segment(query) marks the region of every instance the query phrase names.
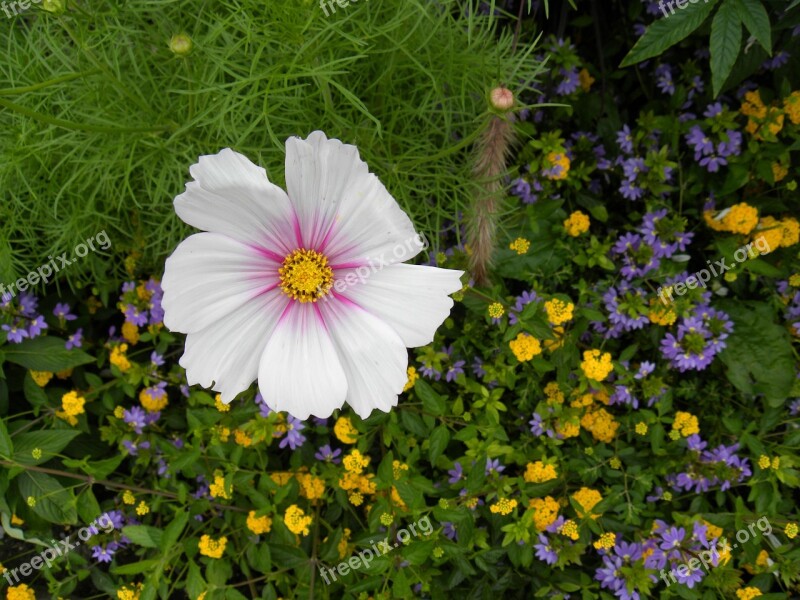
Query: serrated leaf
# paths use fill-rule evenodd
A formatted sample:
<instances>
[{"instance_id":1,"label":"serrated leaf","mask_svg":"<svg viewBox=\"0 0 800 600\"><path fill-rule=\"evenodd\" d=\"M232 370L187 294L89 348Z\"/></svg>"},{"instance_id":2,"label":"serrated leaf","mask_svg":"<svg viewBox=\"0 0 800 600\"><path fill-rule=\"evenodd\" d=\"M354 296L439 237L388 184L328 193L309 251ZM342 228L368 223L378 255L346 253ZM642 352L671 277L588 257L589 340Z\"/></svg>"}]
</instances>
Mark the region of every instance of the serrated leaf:
<instances>
[{"instance_id":1,"label":"serrated leaf","mask_svg":"<svg viewBox=\"0 0 800 600\"><path fill-rule=\"evenodd\" d=\"M34 371L43 371L56 372L93 362L94 358L79 349L66 349L64 340L53 337L44 336L33 339L26 339L21 343L5 348L6 360Z\"/></svg>"},{"instance_id":2,"label":"serrated leaf","mask_svg":"<svg viewBox=\"0 0 800 600\"><path fill-rule=\"evenodd\" d=\"M736 61L741 47L741 22L739 14L730 2L725 2L720 7L712 22L710 41L710 63L712 75L712 84L714 97L718 96Z\"/></svg>"},{"instance_id":3,"label":"serrated leaf","mask_svg":"<svg viewBox=\"0 0 800 600\"><path fill-rule=\"evenodd\" d=\"M750 33L755 37L771 57L772 53L771 26L767 11L763 4L758 0L728 0L727 4L731 4L738 14L741 21Z\"/></svg>"},{"instance_id":4,"label":"serrated leaf","mask_svg":"<svg viewBox=\"0 0 800 600\"><path fill-rule=\"evenodd\" d=\"M683 40L699 27L710 14L716 4L716 0L711 0L707 3L693 4L681 10L676 11L674 15L660 19L651 24L646 31L623 60L620 67L626 67L662 54L665 50Z\"/></svg>"}]
</instances>

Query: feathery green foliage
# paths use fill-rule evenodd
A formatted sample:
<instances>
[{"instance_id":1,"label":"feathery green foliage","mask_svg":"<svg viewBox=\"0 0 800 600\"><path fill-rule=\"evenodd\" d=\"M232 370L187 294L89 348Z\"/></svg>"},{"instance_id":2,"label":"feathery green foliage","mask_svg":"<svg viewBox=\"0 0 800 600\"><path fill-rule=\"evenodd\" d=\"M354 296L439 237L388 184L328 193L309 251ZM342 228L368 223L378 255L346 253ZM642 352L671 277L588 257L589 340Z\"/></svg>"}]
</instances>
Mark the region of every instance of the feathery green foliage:
<instances>
[{"instance_id":1,"label":"feathery green foliage","mask_svg":"<svg viewBox=\"0 0 800 600\"><path fill-rule=\"evenodd\" d=\"M440 231L446 219L454 219L469 198L469 149L488 110L486 94L498 82L514 88L534 80L540 67L525 43L512 50L512 34L498 32L495 17L461 12L457 1L372 0L353 3L327 16L316 2L234 0L199 3L153 0L139 2L77 3L60 15L33 8L5 23L1 33L0 125L6 133L0 141L0 264L0 274L21 275L105 229L113 246L74 263L65 274L72 287L108 282L124 274L126 257L134 257L136 272L159 274L163 259L189 231L173 212L172 199L182 191L196 157L230 146L266 168L271 180L282 185L285 138L319 129L359 147L363 157L424 233ZM170 52L170 38L183 31L191 37L194 46L186 58Z\"/></svg>"}]
</instances>

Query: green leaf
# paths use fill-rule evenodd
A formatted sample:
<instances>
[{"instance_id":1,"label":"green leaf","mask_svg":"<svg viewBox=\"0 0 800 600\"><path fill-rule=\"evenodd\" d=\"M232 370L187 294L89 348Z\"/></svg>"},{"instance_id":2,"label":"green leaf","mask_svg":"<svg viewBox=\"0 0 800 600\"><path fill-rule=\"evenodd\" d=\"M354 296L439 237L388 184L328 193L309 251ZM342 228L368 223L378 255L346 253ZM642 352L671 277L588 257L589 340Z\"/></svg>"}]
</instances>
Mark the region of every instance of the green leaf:
<instances>
[{"instance_id":1,"label":"green leaf","mask_svg":"<svg viewBox=\"0 0 800 600\"><path fill-rule=\"evenodd\" d=\"M12 441L9 435L4 421L0 419L0 457L10 459L13 453L13 446Z\"/></svg>"},{"instance_id":2,"label":"green leaf","mask_svg":"<svg viewBox=\"0 0 800 600\"><path fill-rule=\"evenodd\" d=\"M414 387L415 392L422 402L425 409L434 415L441 415L445 413L446 405L444 398L437 394L428 383L420 379L416 383Z\"/></svg>"},{"instance_id":3,"label":"green leaf","mask_svg":"<svg viewBox=\"0 0 800 600\"><path fill-rule=\"evenodd\" d=\"M430 438L430 442L429 459L431 464L434 464L437 458L442 455L450 440L450 434L448 428L444 425L439 425L433 432Z\"/></svg>"},{"instance_id":4,"label":"green leaf","mask_svg":"<svg viewBox=\"0 0 800 600\"><path fill-rule=\"evenodd\" d=\"M60 524L77 524L77 513L74 496L71 491L66 490L56 479L46 474L35 471L24 471L17 479L20 493L24 501L31 497L35 503L32 508L34 512L49 522Z\"/></svg>"},{"instance_id":5,"label":"green leaf","mask_svg":"<svg viewBox=\"0 0 800 600\"><path fill-rule=\"evenodd\" d=\"M166 528L160 544L161 551L165 553L169 551L172 546L177 542L187 523L189 518L189 513L185 510L180 510Z\"/></svg>"},{"instance_id":6,"label":"green leaf","mask_svg":"<svg viewBox=\"0 0 800 600\"><path fill-rule=\"evenodd\" d=\"M144 547L153 548L158 548L162 541L164 533L162 530L150 526L142 525L123 526L122 533L132 540L134 543Z\"/></svg>"},{"instance_id":7,"label":"green leaf","mask_svg":"<svg viewBox=\"0 0 800 600\"><path fill-rule=\"evenodd\" d=\"M794 380L792 344L786 329L773 322L773 311L770 305L760 302L720 301L720 308L730 315L734 323L734 330L726 341L727 346L719 356L727 368L727 377L736 388L747 394L763 394L770 406L780 406L790 394Z\"/></svg>"},{"instance_id":8,"label":"green leaf","mask_svg":"<svg viewBox=\"0 0 800 600\"><path fill-rule=\"evenodd\" d=\"M707 3L692 4L675 12L675 14L660 19L651 24L645 33L637 42L621 63L620 67L626 67L659 55L670 47L684 39L699 27L707 18L716 4L716 0L711 0Z\"/></svg>"},{"instance_id":9,"label":"green leaf","mask_svg":"<svg viewBox=\"0 0 800 600\"><path fill-rule=\"evenodd\" d=\"M14 436L15 448L13 458L15 462L25 465L36 465L46 462L66 447L80 432L75 430L68 430L46 430L23 433ZM41 450L41 457L37 459L33 457L34 448Z\"/></svg>"},{"instance_id":10,"label":"green leaf","mask_svg":"<svg viewBox=\"0 0 800 600\"><path fill-rule=\"evenodd\" d=\"M112 567L111 572L118 575L134 575L150 571L158 565L159 560L155 559L150 559L128 564Z\"/></svg>"},{"instance_id":11,"label":"green leaf","mask_svg":"<svg viewBox=\"0 0 800 600\"><path fill-rule=\"evenodd\" d=\"M741 47L741 22L739 14L730 2L725 2L720 7L712 22L710 42L710 63L712 75L712 84L714 97L718 96L736 61Z\"/></svg>"},{"instance_id":12,"label":"green leaf","mask_svg":"<svg viewBox=\"0 0 800 600\"><path fill-rule=\"evenodd\" d=\"M767 11L760 0L729 0L726 4L732 5L738 14L741 22L745 25L747 29L759 42L764 49L771 55L772 53L771 26Z\"/></svg>"},{"instance_id":13,"label":"green leaf","mask_svg":"<svg viewBox=\"0 0 800 600\"><path fill-rule=\"evenodd\" d=\"M94 361L93 357L78 349L67 350L65 346L65 340L53 337L44 336L33 339L26 339L21 343L5 349L6 361L17 364L31 370L56 372L86 364Z\"/></svg>"}]
</instances>

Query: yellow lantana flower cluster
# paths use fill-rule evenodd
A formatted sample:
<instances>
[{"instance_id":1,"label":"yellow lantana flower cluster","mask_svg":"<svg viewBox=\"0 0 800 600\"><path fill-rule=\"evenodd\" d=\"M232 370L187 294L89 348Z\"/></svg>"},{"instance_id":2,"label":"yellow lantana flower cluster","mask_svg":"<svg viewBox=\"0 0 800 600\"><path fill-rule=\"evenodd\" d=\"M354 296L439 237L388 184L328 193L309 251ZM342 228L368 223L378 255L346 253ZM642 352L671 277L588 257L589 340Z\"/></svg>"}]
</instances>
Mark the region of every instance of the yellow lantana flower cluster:
<instances>
[{"instance_id":1,"label":"yellow lantana flower cluster","mask_svg":"<svg viewBox=\"0 0 800 600\"><path fill-rule=\"evenodd\" d=\"M407 375L408 379L403 389L404 392L406 392L413 388L416 382L420 378L414 366L409 366L407 370Z\"/></svg>"},{"instance_id":2,"label":"yellow lantana flower cluster","mask_svg":"<svg viewBox=\"0 0 800 600\"><path fill-rule=\"evenodd\" d=\"M498 302L494 302L488 306L487 312L490 317L494 319L499 319L504 315L505 311L502 304Z\"/></svg>"},{"instance_id":3,"label":"yellow lantana flower cluster","mask_svg":"<svg viewBox=\"0 0 800 600\"><path fill-rule=\"evenodd\" d=\"M564 395L559 386L557 382L549 382L544 388L544 392L546 397L549 404L563 404L564 400Z\"/></svg>"},{"instance_id":4,"label":"yellow lantana flower cluster","mask_svg":"<svg viewBox=\"0 0 800 600\"><path fill-rule=\"evenodd\" d=\"M349 417L342 416L338 418L334 426L334 433L339 441L346 444L354 444L357 440L358 431L353 425ZM409 370L409 380L411 377L410 368Z\"/></svg>"},{"instance_id":5,"label":"yellow lantana flower cluster","mask_svg":"<svg viewBox=\"0 0 800 600\"><path fill-rule=\"evenodd\" d=\"M284 521L288 529L299 536L301 534L305 536L309 534L309 527L313 520L311 516L306 516L303 510L296 505L292 505L287 508L284 517Z\"/></svg>"},{"instance_id":6,"label":"yellow lantana flower cluster","mask_svg":"<svg viewBox=\"0 0 800 600\"><path fill-rule=\"evenodd\" d=\"M250 511L246 521L246 525L251 532L257 535L269 532L271 530L272 520L269 516L256 517L256 511Z\"/></svg>"},{"instance_id":7,"label":"yellow lantana flower cluster","mask_svg":"<svg viewBox=\"0 0 800 600\"><path fill-rule=\"evenodd\" d=\"M117 600L139 600L143 586L142 583L139 583L130 587L123 585L117 592Z\"/></svg>"},{"instance_id":8,"label":"yellow lantana flower cluster","mask_svg":"<svg viewBox=\"0 0 800 600\"><path fill-rule=\"evenodd\" d=\"M62 406L60 411L56 411L56 416L66 421L71 425L74 426L78 424L77 416L84 413L85 399L78 395L77 391L70 391L62 396Z\"/></svg>"},{"instance_id":9,"label":"yellow lantana flower cluster","mask_svg":"<svg viewBox=\"0 0 800 600\"><path fill-rule=\"evenodd\" d=\"M36 384L40 387L45 387L53 377L53 373L46 371L35 371L31 370L30 373L31 377Z\"/></svg>"},{"instance_id":10,"label":"yellow lantana flower cluster","mask_svg":"<svg viewBox=\"0 0 800 600\"><path fill-rule=\"evenodd\" d=\"M574 305L569 302L565 302L559 299L555 298L545 302L545 309L547 313L549 322L555 325L560 325L567 322L573 318Z\"/></svg>"},{"instance_id":11,"label":"yellow lantana flower cluster","mask_svg":"<svg viewBox=\"0 0 800 600\"><path fill-rule=\"evenodd\" d=\"M606 352L604 353L596 349L584 351L583 356L583 360L580 365L582 370L587 377L595 381L602 381L610 374L613 369L610 353Z\"/></svg>"},{"instance_id":12,"label":"yellow lantana flower cluster","mask_svg":"<svg viewBox=\"0 0 800 600\"><path fill-rule=\"evenodd\" d=\"M546 172L544 175L547 179L554 180L563 180L567 178L570 168L571 162L568 156L563 152L551 152L547 154L545 162Z\"/></svg>"},{"instance_id":13,"label":"yellow lantana flower cluster","mask_svg":"<svg viewBox=\"0 0 800 600\"><path fill-rule=\"evenodd\" d=\"M704 220L709 227L716 231L726 231L745 235L750 233L758 224L758 211L755 207L743 202L734 205L729 208L727 212L723 211L716 212L712 210L707 210L703 212Z\"/></svg>"},{"instance_id":14,"label":"yellow lantana flower cluster","mask_svg":"<svg viewBox=\"0 0 800 600\"><path fill-rule=\"evenodd\" d=\"M745 128L756 140L762 140L766 137L773 137L779 133L783 128L784 124L784 114L782 110L775 106L766 106L761 98L759 90L754 90L746 93L740 109L740 113L748 117L748 122Z\"/></svg>"},{"instance_id":15,"label":"yellow lantana flower cluster","mask_svg":"<svg viewBox=\"0 0 800 600\"><path fill-rule=\"evenodd\" d=\"M509 248L514 251L519 255L525 254L529 250L530 246L530 241L522 237L516 239L510 243Z\"/></svg>"},{"instance_id":16,"label":"yellow lantana flower cluster","mask_svg":"<svg viewBox=\"0 0 800 600\"><path fill-rule=\"evenodd\" d=\"M499 498L498 501L490 506L490 510L493 514L497 514L506 515L510 514L518 504L517 499Z\"/></svg>"},{"instance_id":17,"label":"yellow lantana flower cluster","mask_svg":"<svg viewBox=\"0 0 800 600\"><path fill-rule=\"evenodd\" d=\"M600 538L593 543L593 545L597 550L604 549L608 549L613 548L616 542L616 534L611 532L607 532L602 534Z\"/></svg>"},{"instance_id":18,"label":"yellow lantana flower cluster","mask_svg":"<svg viewBox=\"0 0 800 600\"><path fill-rule=\"evenodd\" d=\"M559 533L573 540L577 540L579 537L579 532L577 524L573 520L569 519L564 522L558 530L558 534Z\"/></svg>"},{"instance_id":19,"label":"yellow lantana flower cluster","mask_svg":"<svg viewBox=\"0 0 800 600\"><path fill-rule=\"evenodd\" d=\"M110 363L118 368L123 373L127 371L131 368L131 364L127 357L126 353L128 348L128 344L122 343L112 348L109 358Z\"/></svg>"},{"instance_id":20,"label":"yellow lantana flower cluster","mask_svg":"<svg viewBox=\"0 0 800 600\"><path fill-rule=\"evenodd\" d=\"M541 461L535 461L535 462L527 464L525 473L523 476L525 481L531 483L543 483L557 478L558 475L555 466L551 464L546 464Z\"/></svg>"},{"instance_id":21,"label":"yellow lantana flower cluster","mask_svg":"<svg viewBox=\"0 0 800 600\"><path fill-rule=\"evenodd\" d=\"M682 437L687 437L694 434L699 434L699 425L697 417L688 412L678 411L675 416L673 424L673 430L678 432Z\"/></svg>"},{"instance_id":22,"label":"yellow lantana flower cluster","mask_svg":"<svg viewBox=\"0 0 800 600\"><path fill-rule=\"evenodd\" d=\"M761 591L757 588L751 586L742 588L736 591L736 595L739 600L750 600L757 597L763 595Z\"/></svg>"},{"instance_id":23,"label":"yellow lantana flower cluster","mask_svg":"<svg viewBox=\"0 0 800 600\"><path fill-rule=\"evenodd\" d=\"M509 342L509 346L512 351L519 362L525 362L530 360L537 355L541 353L541 346L540 341L528 334L524 333L519 333L515 339Z\"/></svg>"},{"instance_id":24,"label":"yellow lantana flower cluster","mask_svg":"<svg viewBox=\"0 0 800 600\"><path fill-rule=\"evenodd\" d=\"M297 473L295 477L298 481L300 485L300 492L302 496L310 500L317 500L323 497L325 490L325 484L323 479L309 473Z\"/></svg>"},{"instance_id":25,"label":"yellow lantana flower cluster","mask_svg":"<svg viewBox=\"0 0 800 600\"><path fill-rule=\"evenodd\" d=\"M615 437L619 424L609 412L602 408L595 410L591 410L586 412L581 420L581 424L586 430L590 432L595 439L609 444Z\"/></svg>"},{"instance_id":26,"label":"yellow lantana flower cluster","mask_svg":"<svg viewBox=\"0 0 800 600\"><path fill-rule=\"evenodd\" d=\"M152 386L141 390L139 396L140 403L145 410L152 413L163 410L168 404L168 398L166 390L157 386Z\"/></svg>"},{"instance_id":27,"label":"yellow lantana flower cluster","mask_svg":"<svg viewBox=\"0 0 800 600\"><path fill-rule=\"evenodd\" d=\"M21 585L9 587L6 594L6 600L36 600L34 589L29 588L26 584L19 584Z\"/></svg>"},{"instance_id":28,"label":"yellow lantana flower cluster","mask_svg":"<svg viewBox=\"0 0 800 600\"><path fill-rule=\"evenodd\" d=\"M232 494L232 486L226 486L224 475L216 473L214 477L214 482L209 485L209 493L213 498L230 499Z\"/></svg>"},{"instance_id":29,"label":"yellow lantana flower cluster","mask_svg":"<svg viewBox=\"0 0 800 600\"><path fill-rule=\"evenodd\" d=\"M558 502L552 496L547 496L543 498L534 498L529 503L529 507L535 510L533 517L534 525L537 531L543 531L557 519L560 506Z\"/></svg>"},{"instance_id":30,"label":"yellow lantana flower cluster","mask_svg":"<svg viewBox=\"0 0 800 600\"><path fill-rule=\"evenodd\" d=\"M572 237L577 237L588 230L590 226L590 217L581 211L573 211L566 220L563 221L563 225L568 235Z\"/></svg>"},{"instance_id":31,"label":"yellow lantana flower cluster","mask_svg":"<svg viewBox=\"0 0 800 600\"><path fill-rule=\"evenodd\" d=\"M222 557L227 543L227 539L224 535L216 540L205 533L201 538L198 545L200 554L211 558L218 559Z\"/></svg>"},{"instance_id":32,"label":"yellow lantana flower cluster","mask_svg":"<svg viewBox=\"0 0 800 600\"><path fill-rule=\"evenodd\" d=\"M579 517L584 518L588 516L595 519L601 515L597 514L591 514L592 509L600 502L602 501L602 495L596 490L587 487L583 487L571 496L583 509L583 511L576 511Z\"/></svg>"}]
</instances>

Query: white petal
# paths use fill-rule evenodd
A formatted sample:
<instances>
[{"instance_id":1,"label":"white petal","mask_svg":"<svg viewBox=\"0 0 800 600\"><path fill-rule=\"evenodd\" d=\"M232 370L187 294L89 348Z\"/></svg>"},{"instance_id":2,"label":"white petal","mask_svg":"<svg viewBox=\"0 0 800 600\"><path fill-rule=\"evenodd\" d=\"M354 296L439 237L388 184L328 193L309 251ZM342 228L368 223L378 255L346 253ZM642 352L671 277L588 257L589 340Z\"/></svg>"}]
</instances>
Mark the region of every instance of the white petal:
<instances>
[{"instance_id":1,"label":"white petal","mask_svg":"<svg viewBox=\"0 0 800 600\"><path fill-rule=\"evenodd\" d=\"M222 394L221 402L228 403L250 386L257 376L260 359L277 322L290 300L280 289L274 289L252 299L226 317L222 318L206 328L187 335L185 351L179 362L186 370L189 385L199 384Z\"/></svg>"},{"instance_id":2,"label":"white petal","mask_svg":"<svg viewBox=\"0 0 800 600\"><path fill-rule=\"evenodd\" d=\"M162 283L163 295L164 323L172 331L188 333L199 331L233 312L247 302L277 285L279 280L277 263L248 246L224 235L213 233L200 233L191 236L179 244L173 254L167 259Z\"/></svg>"},{"instance_id":3,"label":"white petal","mask_svg":"<svg viewBox=\"0 0 800 600\"><path fill-rule=\"evenodd\" d=\"M332 341L318 309L314 303L301 303L294 301L285 311L268 342L261 358L258 375L259 389L267 405L275 411L286 411L297 419L306 420L311 415L322 418L328 418L334 410L342 407L347 391L347 381Z\"/></svg>"},{"instance_id":4,"label":"white petal","mask_svg":"<svg viewBox=\"0 0 800 600\"><path fill-rule=\"evenodd\" d=\"M373 272L359 283L346 287L341 294L381 319L394 329L407 347L423 346L433 341L435 331L448 316L454 302L448 295L461 289L462 285L459 278L464 272L427 266L398 264L388 266ZM345 272L336 272L336 280L343 278Z\"/></svg>"},{"instance_id":5,"label":"white petal","mask_svg":"<svg viewBox=\"0 0 800 600\"><path fill-rule=\"evenodd\" d=\"M397 333L385 323L356 305L344 300L318 301L326 324L330 331L347 379L348 388L346 401L360 417L365 418L376 408L385 412L397 405L398 397L407 381L408 352Z\"/></svg>"},{"instance_id":6,"label":"white petal","mask_svg":"<svg viewBox=\"0 0 800 600\"><path fill-rule=\"evenodd\" d=\"M383 257L389 263L406 261L416 255L425 245L419 239L410 220L374 174L369 173L367 165L360 159L358 150L335 139L327 139L323 133L316 131L305 140L294 137L286 141L286 181L289 197L297 213L305 247L325 253L333 265L346 264L365 264Z\"/></svg>"},{"instance_id":7,"label":"white petal","mask_svg":"<svg viewBox=\"0 0 800 600\"><path fill-rule=\"evenodd\" d=\"M174 205L178 216L188 224L205 231L222 233L246 243L262 247L282 258L297 246L296 218L287 196L282 189L269 182L265 170L254 164L242 155L227 148L217 154L201 156L197 164L190 166L190 172L195 181L187 183L185 192L175 198Z\"/></svg>"}]
</instances>

